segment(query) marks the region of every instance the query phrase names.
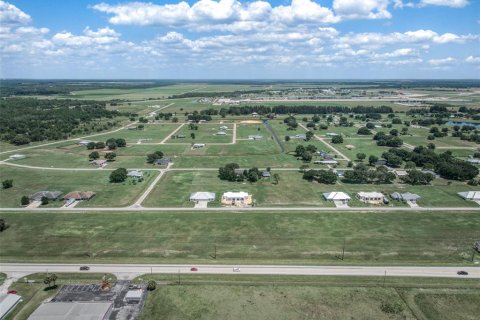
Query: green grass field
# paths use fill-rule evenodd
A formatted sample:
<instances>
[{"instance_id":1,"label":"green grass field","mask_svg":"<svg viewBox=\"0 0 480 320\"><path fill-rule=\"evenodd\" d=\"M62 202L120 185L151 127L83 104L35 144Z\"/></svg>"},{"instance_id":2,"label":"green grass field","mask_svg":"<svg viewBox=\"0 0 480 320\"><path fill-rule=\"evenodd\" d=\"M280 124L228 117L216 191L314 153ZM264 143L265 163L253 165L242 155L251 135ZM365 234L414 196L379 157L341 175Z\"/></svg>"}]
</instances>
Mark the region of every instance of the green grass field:
<instances>
[{"instance_id":1,"label":"green grass field","mask_svg":"<svg viewBox=\"0 0 480 320\"><path fill-rule=\"evenodd\" d=\"M113 184L109 182L110 171L105 171L101 170L76 172L45 170L39 170L2 166L0 172L0 178L2 181L6 179L13 179L13 187L8 189L0 189L0 207L20 207L20 200L23 195L29 196L38 191L59 191L66 193L73 191L91 191L96 192L96 196L88 201L81 202L77 207L117 207L129 205L139 196L158 172L145 172L145 180L134 185L130 179L123 183ZM49 205L59 207L63 205L63 200L51 202Z\"/></svg>"},{"instance_id":2,"label":"green grass field","mask_svg":"<svg viewBox=\"0 0 480 320\"><path fill-rule=\"evenodd\" d=\"M149 213L130 212L86 213L82 214L64 213L15 213L2 212L1 216L11 226L0 235L0 261L65 262L98 263L102 262L143 263L226 263L321 264L362 264L373 265L396 264L440 264L471 265L471 246L474 240L478 240L478 227L480 220L478 213L445 212L437 213L398 212L378 213L352 212L285 212L281 213L265 212L232 212L228 213L202 212ZM345 261L337 258L341 253L345 239ZM215 244L217 247L217 260L210 258ZM475 261L480 261L478 254Z\"/></svg>"},{"instance_id":3,"label":"green grass field","mask_svg":"<svg viewBox=\"0 0 480 320\"><path fill-rule=\"evenodd\" d=\"M427 320L448 319L476 319L480 310L480 291L475 280L468 281L449 279L403 278L387 278L385 283L381 277L371 277L247 276L222 276L182 275L179 286L177 275L155 275L142 275L142 279L153 279L172 284L161 285L149 295L141 315L140 319L149 319L160 316L164 319L251 319L260 317L264 319L419 319ZM393 313L388 312L382 305L395 305L399 308Z\"/></svg>"}]
</instances>

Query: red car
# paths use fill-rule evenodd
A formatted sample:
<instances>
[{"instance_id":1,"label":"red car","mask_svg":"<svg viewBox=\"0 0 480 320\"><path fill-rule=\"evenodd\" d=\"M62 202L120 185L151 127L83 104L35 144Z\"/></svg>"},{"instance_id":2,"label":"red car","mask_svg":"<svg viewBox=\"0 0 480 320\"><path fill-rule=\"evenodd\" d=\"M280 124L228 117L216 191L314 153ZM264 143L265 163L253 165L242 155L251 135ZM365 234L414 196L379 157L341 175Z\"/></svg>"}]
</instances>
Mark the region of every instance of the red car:
<instances>
[{"instance_id":1,"label":"red car","mask_svg":"<svg viewBox=\"0 0 480 320\"><path fill-rule=\"evenodd\" d=\"M9 294L17 294L17 291L15 290L10 290L6 293Z\"/></svg>"},{"instance_id":2,"label":"red car","mask_svg":"<svg viewBox=\"0 0 480 320\"><path fill-rule=\"evenodd\" d=\"M197 269L199 268L194 267L193 267L189 270L194 272L199 270Z\"/></svg>"}]
</instances>

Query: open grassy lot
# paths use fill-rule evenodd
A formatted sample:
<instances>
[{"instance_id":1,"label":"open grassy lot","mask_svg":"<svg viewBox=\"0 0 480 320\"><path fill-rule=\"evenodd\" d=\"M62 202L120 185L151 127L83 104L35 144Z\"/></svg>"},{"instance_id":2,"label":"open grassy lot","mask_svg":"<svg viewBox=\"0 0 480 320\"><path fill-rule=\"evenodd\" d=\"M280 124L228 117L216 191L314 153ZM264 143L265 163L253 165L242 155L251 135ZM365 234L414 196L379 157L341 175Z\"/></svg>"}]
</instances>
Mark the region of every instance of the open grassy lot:
<instances>
[{"instance_id":1,"label":"open grassy lot","mask_svg":"<svg viewBox=\"0 0 480 320\"><path fill-rule=\"evenodd\" d=\"M131 204L145 189L158 172L146 172L144 181L139 183L133 184L131 180L127 180L125 183L113 184L109 182L109 177L110 171L104 171L100 170L75 172L46 170L39 170L24 168L17 168L3 165L0 169L0 178L2 181L6 179L13 179L13 187L8 189L0 189L0 207L20 207L20 200L23 195L30 195L38 191L53 191L57 190L66 193L73 191L92 191L96 192L96 196L88 201L81 202L78 206L110 207L114 206L125 206ZM54 201L49 205L59 207L63 205L63 201Z\"/></svg>"},{"instance_id":2,"label":"open grassy lot","mask_svg":"<svg viewBox=\"0 0 480 320\"><path fill-rule=\"evenodd\" d=\"M459 279L379 277L297 276L213 275L195 275L191 274L181 275L179 284L177 274L151 274L139 276L138 280L154 280L169 284L160 286L148 296L140 319L148 319L159 315L165 319L251 319L261 315L262 319L417 319L427 320L448 319L476 319L480 308L480 293L478 281L471 279ZM394 312L388 312L384 305L396 305L398 309Z\"/></svg>"},{"instance_id":3,"label":"open grassy lot","mask_svg":"<svg viewBox=\"0 0 480 320\"><path fill-rule=\"evenodd\" d=\"M1 216L11 227L0 234L0 257L1 261L70 262L96 262L213 263L246 263L305 264L361 264L374 265L397 264L440 264L471 265L471 248L473 241L478 239L478 227L480 220L478 212L465 213L459 212L426 213L404 212L373 213L351 212L302 212L290 213L256 212L229 213L201 212L149 213L145 212L97 213L74 214L70 213L34 213L2 212ZM345 238L345 260L338 260ZM217 260L210 258L215 244L217 247ZM478 254L475 261L480 261Z\"/></svg>"},{"instance_id":4,"label":"open grassy lot","mask_svg":"<svg viewBox=\"0 0 480 320\"><path fill-rule=\"evenodd\" d=\"M416 319L406 307L400 314L389 316L380 309L382 301L395 302L402 305L404 304L393 288L323 288L303 286L251 286L191 285L182 286L163 286L149 295L139 319L151 319L157 317L164 319L223 319L283 319L287 320L302 319L347 319L353 316L358 319Z\"/></svg>"},{"instance_id":5,"label":"open grassy lot","mask_svg":"<svg viewBox=\"0 0 480 320\"><path fill-rule=\"evenodd\" d=\"M86 273L88 274L72 273L61 273L57 274L58 279L55 283L59 286L55 289L44 291L46 286L43 284L43 280L47 275L38 273L27 276L29 280L33 280L36 282L28 284L22 281L22 279L15 283L8 289L16 290L18 294L22 296L23 301L5 318L8 320L26 320L37 307L47 299L52 298L60 289L63 284L80 283L100 283L100 282L104 274ZM116 277L110 274L106 276L113 282L116 281Z\"/></svg>"},{"instance_id":6,"label":"open grassy lot","mask_svg":"<svg viewBox=\"0 0 480 320\"><path fill-rule=\"evenodd\" d=\"M185 137L183 138L170 139L166 142L171 143L189 143L187 144L196 143L231 143L233 138L233 124L198 124L198 130L189 130L188 125L184 125L179 131L177 131L176 135L182 135ZM224 136L217 135L221 126L227 126L226 135ZM195 136L195 140L190 137L193 132Z\"/></svg>"},{"instance_id":7,"label":"open grassy lot","mask_svg":"<svg viewBox=\"0 0 480 320\"><path fill-rule=\"evenodd\" d=\"M138 140L143 139L148 143L159 143L169 135L173 131L180 126L180 124L170 123L159 123L155 124L145 124L143 130L124 129L120 131L111 134L107 134L94 137L92 140L97 141L105 141L110 138L123 138L128 142L126 143L134 144L138 142Z\"/></svg>"}]
</instances>

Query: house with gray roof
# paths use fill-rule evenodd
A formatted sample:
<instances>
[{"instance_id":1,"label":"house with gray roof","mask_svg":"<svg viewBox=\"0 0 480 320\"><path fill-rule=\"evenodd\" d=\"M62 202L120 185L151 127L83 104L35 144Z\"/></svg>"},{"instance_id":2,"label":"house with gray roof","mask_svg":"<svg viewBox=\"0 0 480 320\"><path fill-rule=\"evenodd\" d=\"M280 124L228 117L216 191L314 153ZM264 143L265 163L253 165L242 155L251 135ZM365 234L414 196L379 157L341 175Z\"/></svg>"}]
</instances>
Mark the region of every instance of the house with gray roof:
<instances>
[{"instance_id":1,"label":"house with gray roof","mask_svg":"<svg viewBox=\"0 0 480 320\"><path fill-rule=\"evenodd\" d=\"M31 201L41 201L44 197L50 200L55 200L61 197L63 193L60 191L38 191L31 195L30 198Z\"/></svg>"},{"instance_id":2,"label":"house with gray roof","mask_svg":"<svg viewBox=\"0 0 480 320\"><path fill-rule=\"evenodd\" d=\"M408 193L401 193L395 192L390 195L392 199L400 201L411 202L417 202L417 201L422 198L419 195L407 192Z\"/></svg>"},{"instance_id":3,"label":"house with gray roof","mask_svg":"<svg viewBox=\"0 0 480 320\"><path fill-rule=\"evenodd\" d=\"M216 194L212 192L194 192L190 194L190 200L191 202L206 201L208 202L213 201L215 200Z\"/></svg>"},{"instance_id":4,"label":"house with gray roof","mask_svg":"<svg viewBox=\"0 0 480 320\"><path fill-rule=\"evenodd\" d=\"M480 200L480 191L467 191L465 192L458 192L457 194L461 197L466 200L471 200L476 201Z\"/></svg>"}]
</instances>

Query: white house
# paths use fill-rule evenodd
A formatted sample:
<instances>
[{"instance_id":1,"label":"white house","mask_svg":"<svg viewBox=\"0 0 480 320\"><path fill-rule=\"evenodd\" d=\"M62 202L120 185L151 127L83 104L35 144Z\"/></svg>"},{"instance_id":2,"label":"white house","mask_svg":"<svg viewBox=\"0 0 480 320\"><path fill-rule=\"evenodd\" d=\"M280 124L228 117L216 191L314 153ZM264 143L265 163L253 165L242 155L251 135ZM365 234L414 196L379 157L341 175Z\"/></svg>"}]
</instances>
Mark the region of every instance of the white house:
<instances>
[{"instance_id":1,"label":"white house","mask_svg":"<svg viewBox=\"0 0 480 320\"><path fill-rule=\"evenodd\" d=\"M461 197L466 200L471 200L476 201L480 200L480 191L467 191L465 192L460 192L457 194Z\"/></svg>"},{"instance_id":2,"label":"white house","mask_svg":"<svg viewBox=\"0 0 480 320\"><path fill-rule=\"evenodd\" d=\"M206 144L202 143L196 143L192 145L193 150L194 149L197 149L202 148L206 146Z\"/></svg>"},{"instance_id":3,"label":"white house","mask_svg":"<svg viewBox=\"0 0 480 320\"><path fill-rule=\"evenodd\" d=\"M195 192L190 194L190 201L193 202L204 201L211 202L209 201L214 201L216 196L215 193L209 192Z\"/></svg>"},{"instance_id":4,"label":"white house","mask_svg":"<svg viewBox=\"0 0 480 320\"><path fill-rule=\"evenodd\" d=\"M225 192L222 196L222 202L223 204L232 205L241 205L239 206L246 205L251 205L252 203L252 197L246 192Z\"/></svg>"},{"instance_id":5,"label":"white house","mask_svg":"<svg viewBox=\"0 0 480 320\"><path fill-rule=\"evenodd\" d=\"M225 136L227 133L224 131L218 131L216 134L216 135L221 136Z\"/></svg>"},{"instance_id":6,"label":"white house","mask_svg":"<svg viewBox=\"0 0 480 320\"><path fill-rule=\"evenodd\" d=\"M338 134L336 133L329 132L325 134L327 135L325 136L338 136Z\"/></svg>"},{"instance_id":7,"label":"white house","mask_svg":"<svg viewBox=\"0 0 480 320\"><path fill-rule=\"evenodd\" d=\"M132 170L127 173L128 178L129 177L138 178L142 178L143 176L143 172L139 170Z\"/></svg>"},{"instance_id":8,"label":"white house","mask_svg":"<svg viewBox=\"0 0 480 320\"><path fill-rule=\"evenodd\" d=\"M323 193L323 197L328 201L339 201L343 203L347 203L351 198L349 195L343 192L330 192L326 193Z\"/></svg>"},{"instance_id":9,"label":"white house","mask_svg":"<svg viewBox=\"0 0 480 320\"><path fill-rule=\"evenodd\" d=\"M365 203L377 204L383 202L384 200L384 196L382 193L378 192L358 192L357 194L357 198L361 201Z\"/></svg>"},{"instance_id":10,"label":"white house","mask_svg":"<svg viewBox=\"0 0 480 320\"><path fill-rule=\"evenodd\" d=\"M250 140L260 140L264 137L261 135L249 135L248 138Z\"/></svg>"},{"instance_id":11,"label":"white house","mask_svg":"<svg viewBox=\"0 0 480 320\"><path fill-rule=\"evenodd\" d=\"M226 126L222 126L218 129L221 130L226 130L229 128Z\"/></svg>"},{"instance_id":12,"label":"white house","mask_svg":"<svg viewBox=\"0 0 480 320\"><path fill-rule=\"evenodd\" d=\"M94 141L88 140L81 140L77 143L80 145L86 146L87 145L92 142Z\"/></svg>"}]
</instances>

